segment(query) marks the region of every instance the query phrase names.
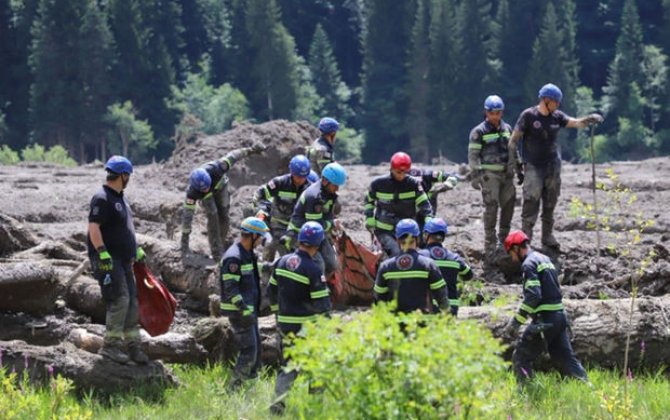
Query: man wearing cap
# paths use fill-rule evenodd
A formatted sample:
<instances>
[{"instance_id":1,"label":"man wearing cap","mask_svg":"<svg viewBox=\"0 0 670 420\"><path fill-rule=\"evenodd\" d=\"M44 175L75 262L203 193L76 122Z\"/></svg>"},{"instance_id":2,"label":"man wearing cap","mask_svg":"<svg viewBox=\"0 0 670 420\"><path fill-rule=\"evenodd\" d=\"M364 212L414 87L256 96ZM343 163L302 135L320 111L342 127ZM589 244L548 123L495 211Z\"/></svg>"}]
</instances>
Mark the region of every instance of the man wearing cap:
<instances>
[{"instance_id":1,"label":"man wearing cap","mask_svg":"<svg viewBox=\"0 0 670 420\"><path fill-rule=\"evenodd\" d=\"M561 90L554 84L549 83L543 86L538 93L539 103L525 110L520 114L509 142L509 161L508 174L516 170L519 183L523 185L522 230L532 239L534 226L540 211L540 203L542 203L542 245L556 250L561 246L553 234L554 220L554 211L560 194L561 180L561 156L557 141L559 130L564 127L571 128L584 128L592 124L597 124L603 122L603 117L597 113L578 118L570 117L558 109L563 97ZM519 149L517 155L517 143ZM516 165L510 164L516 161Z\"/></svg>"},{"instance_id":2,"label":"man wearing cap","mask_svg":"<svg viewBox=\"0 0 670 420\"><path fill-rule=\"evenodd\" d=\"M135 259L142 259L144 255L142 249L137 247L132 213L124 193L134 169L131 162L123 156L113 156L106 162L105 169L107 173L106 182L91 200L90 205L87 242L88 253L94 276L100 285L102 297L106 305L106 330L103 345L99 352L103 356L118 363L148 363L148 358L141 349L138 322L138 310L137 291L132 266Z\"/></svg>"},{"instance_id":3,"label":"man wearing cap","mask_svg":"<svg viewBox=\"0 0 670 420\"><path fill-rule=\"evenodd\" d=\"M243 220L240 227L241 231L239 238L227 249L222 258L219 267L219 275L221 295L220 307L223 315L228 317L239 347L240 351L234 367L230 388L239 388L245 380L253 378L257 376L261 361L260 354L261 350L258 320L261 294L260 287L260 278L254 248L260 246L269 235L269 229L265 222L255 217L248 217Z\"/></svg>"}]
</instances>

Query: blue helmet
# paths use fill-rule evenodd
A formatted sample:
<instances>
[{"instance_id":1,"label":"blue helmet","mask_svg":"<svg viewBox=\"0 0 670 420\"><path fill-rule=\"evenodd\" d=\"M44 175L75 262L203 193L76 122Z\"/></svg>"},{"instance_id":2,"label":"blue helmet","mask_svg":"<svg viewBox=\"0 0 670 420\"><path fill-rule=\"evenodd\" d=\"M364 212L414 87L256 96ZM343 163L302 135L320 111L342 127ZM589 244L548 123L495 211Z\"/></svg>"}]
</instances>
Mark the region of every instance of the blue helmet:
<instances>
[{"instance_id":1,"label":"blue helmet","mask_svg":"<svg viewBox=\"0 0 670 420\"><path fill-rule=\"evenodd\" d=\"M130 161L126 157L115 155L108 159L105 165L105 169L110 172L117 174L124 174L122 173L133 174L133 167Z\"/></svg>"},{"instance_id":2,"label":"blue helmet","mask_svg":"<svg viewBox=\"0 0 670 420\"><path fill-rule=\"evenodd\" d=\"M556 101L560 103L562 100L563 95L561 90L555 84L548 83L541 87L538 94L538 98L542 98L545 97Z\"/></svg>"},{"instance_id":3,"label":"blue helmet","mask_svg":"<svg viewBox=\"0 0 670 420\"><path fill-rule=\"evenodd\" d=\"M310 183L314 183L318 181L319 180L319 176L318 175L315 171L311 170L310 169L310 173L307 176L307 178Z\"/></svg>"},{"instance_id":4,"label":"blue helmet","mask_svg":"<svg viewBox=\"0 0 670 420\"><path fill-rule=\"evenodd\" d=\"M448 227L447 223L444 219L440 218L433 218L428 220L425 225L423 231L429 234L440 234L446 235L448 231Z\"/></svg>"},{"instance_id":5,"label":"blue helmet","mask_svg":"<svg viewBox=\"0 0 670 420\"><path fill-rule=\"evenodd\" d=\"M320 246L324 238L324 232L323 228L320 223L313 221L309 221L304 224L299 231L298 240L299 243L304 243L316 247Z\"/></svg>"},{"instance_id":6,"label":"blue helmet","mask_svg":"<svg viewBox=\"0 0 670 420\"><path fill-rule=\"evenodd\" d=\"M300 154L295 156L291 159L289 164L289 168L291 175L302 177L307 177L310 172L310 163L308 159L305 155Z\"/></svg>"},{"instance_id":7,"label":"blue helmet","mask_svg":"<svg viewBox=\"0 0 670 420\"><path fill-rule=\"evenodd\" d=\"M497 95L489 95L485 100L484 105L484 109L487 111L503 111L505 107L502 98Z\"/></svg>"},{"instance_id":8,"label":"blue helmet","mask_svg":"<svg viewBox=\"0 0 670 420\"><path fill-rule=\"evenodd\" d=\"M339 130L339 124L335 119L327 117L320 119L320 121L318 127L320 131L324 134L327 134L335 132Z\"/></svg>"},{"instance_id":9,"label":"blue helmet","mask_svg":"<svg viewBox=\"0 0 670 420\"><path fill-rule=\"evenodd\" d=\"M412 219L406 218L408 219L403 219L399 221L396 225L395 230L395 235L398 239L408 234L414 237L418 237L420 234L420 230L418 225L416 221Z\"/></svg>"},{"instance_id":10,"label":"blue helmet","mask_svg":"<svg viewBox=\"0 0 670 420\"><path fill-rule=\"evenodd\" d=\"M250 233L258 234L262 236L268 236L269 228L264 221L259 218L255 217L247 217L242 221L241 226L242 231Z\"/></svg>"},{"instance_id":11,"label":"blue helmet","mask_svg":"<svg viewBox=\"0 0 670 420\"><path fill-rule=\"evenodd\" d=\"M322 177L329 181L331 183L338 186L342 186L346 183L347 177L346 171L340 164L336 162L332 162L324 167L322 173Z\"/></svg>"},{"instance_id":12,"label":"blue helmet","mask_svg":"<svg viewBox=\"0 0 670 420\"><path fill-rule=\"evenodd\" d=\"M191 172L189 180L190 186L194 189L200 192L204 192L208 191L211 186L211 177L207 171L203 168L197 168Z\"/></svg>"}]
</instances>

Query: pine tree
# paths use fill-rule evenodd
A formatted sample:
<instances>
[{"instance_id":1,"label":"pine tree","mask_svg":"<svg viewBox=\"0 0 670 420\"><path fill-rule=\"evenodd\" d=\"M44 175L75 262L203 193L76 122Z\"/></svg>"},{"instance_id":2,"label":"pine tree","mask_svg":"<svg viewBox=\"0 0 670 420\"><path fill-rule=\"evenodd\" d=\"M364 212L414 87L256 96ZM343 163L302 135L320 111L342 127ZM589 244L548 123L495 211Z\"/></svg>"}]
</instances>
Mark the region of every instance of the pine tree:
<instances>
[{"instance_id":1,"label":"pine tree","mask_svg":"<svg viewBox=\"0 0 670 420\"><path fill-rule=\"evenodd\" d=\"M459 127L459 131L465 132L477 122L482 114L482 104L485 97L490 94L499 92L498 84L500 71L500 62L491 47L496 43L492 42L495 31L491 14L491 4L489 0L473 0L460 3L456 18L459 36L463 47L460 52L457 67L460 77L455 94L460 98L458 107L451 110L454 121L454 127ZM462 141L448 151L451 159L463 160L467 157L467 143Z\"/></svg>"},{"instance_id":2,"label":"pine tree","mask_svg":"<svg viewBox=\"0 0 670 420\"><path fill-rule=\"evenodd\" d=\"M248 99L256 117L263 120L269 120L279 118L291 118L298 105L299 75L299 64L295 49L295 42L281 22L280 12L275 0L248 0L246 20L246 27L251 46L255 53L250 69L254 83L250 92L244 92Z\"/></svg>"},{"instance_id":3,"label":"pine tree","mask_svg":"<svg viewBox=\"0 0 670 420\"><path fill-rule=\"evenodd\" d=\"M161 49L164 49L171 67L174 72L174 77L180 81L184 79L188 70L188 61L184 50L186 45L183 39L184 27L181 20L182 10L179 0L144 0L139 2L139 6L141 11L143 24L143 29L148 32L146 35L150 39L149 43Z\"/></svg>"},{"instance_id":4,"label":"pine tree","mask_svg":"<svg viewBox=\"0 0 670 420\"><path fill-rule=\"evenodd\" d=\"M558 7L560 30L563 38L562 59L565 69L565 88L564 92L566 99L562 106L564 110L570 114L574 114L576 110L576 91L579 84L579 75L580 67L578 58L576 41L577 27L575 15L576 6L573 0L565 0L560 3L562 7Z\"/></svg>"},{"instance_id":5,"label":"pine tree","mask_svg":"<svg viewBox=\"0 0 670 420\"><path fill-rule=\"evenodd\" d=\"M641 26L635 0L625 0L621 21L621 31L616 43L616 52L614 60L610 64L608 74L608 84L603 90L606 94L603 105L610 116L609 121L616 121L616 117L623 117L630 118L635 116L628 113L630 109L627 105L631 98L632 83L636 84L638 88L642 87L644 79L641 66L644 50Z\"/></svg>"},{"instance_id":6,"label":"pine tree","mask_svg":"<svg viewBox=\"0 0 670 420\"><path fill-rule=\"evenodd\" d=\"M154 29L161 20L157 18L150 18L144 14L149 13L159 4L158 0L110 0L109 4L111 27L116 46L116 65L113 72L114 78L113 86L120 102L131 101L137 110L139 119L148 120L159 142L156 153L158 157L165 157L171 152L172 144L169 139L177 121L175 113L169 109L165 101L171 94L170 86L175 83L176 75L170 52L160 31Z\"/></svg>"},{"instance_id":7,"label":"pine tree","mask_svg":"<svg viewBox=\"0 0 670 420\"><path fill-rule=\"evenodd\" d=\"M9 97L11 74L11 62L14 55L14 50L11 43L15 40L15 35L11 24L13 13L9 0L0 0L0 55L3 59L4 64L0 68L0 112L4 110L9 101Z\"/></svg>"},{"instance_id":8,"label":"pine tree","mask_svg":"<svg viewBox=\"0 0 670 420\"><path fill-rule=\"evenodd\" d=\"M430 71L430 40L429 36L430 24L430 0L418 0L417 5L417 10L411 39L409 71L409 81L407 87L409 101L407 117L407 128L411 146L410 151L415 160L419 161L430 162L431 155L428 137L429 113Z\"/></svg>"},{"instance_id":9,"label":"pine tree","mask_svg":"<svg viewBox=\"0 0 670 420\"><path fill-rule=\"evenodd\" d=\"M408 100L406 91L402 88L407 84L407 59L412 23L415 12L412 2L390 2L382 0L372 0L367 3L367 29L364 36L364 58L362 82L363 101L362 106L362 117L366 138L363 153L363 160L374 163L387 160L391 154L399 150L406 150L410 148L406 127L406 117Z\"/></svg>"},{"instance_id":10,"label":"pine tree","mask_svg":"<svg viewBox=\"0 0 670 420\"><path fill-rule=\"evenodd\" d=\"M352 116L352 111L348 103L351 95L351 91L342 80L339 68L335 59L331 45L327 35L319 23L316 27L312 41L309 50L309 58L308 62L314 87L317 93L323 100L323 104L318 111L320 115L333 117L341 121L349 120Z\"/></svg>"},{"instance_id":11,"label":"pine tree","mask_svg":"<svg viewBox=\"0 0 670 420\"><path fill-rule=\"evenodd\" d=\"M458 71L458 61L462 48L461 39L453 29L456 25L455 8L452 0L436 0L431 2L431 18L429 34L430 40L430 71L429 75L430 87L428 99L429 109L429 125L428 136L431 149L436 153L446 153L450 156L452 150L456 150L463 144L463 134L453 130L455 120L452 111L458 107L460 99L456 94L460 75Z\"/></svg>"},{"instance_id":12,"label":"pine tree","mask_svg":"<svg viewBox=\"0 0 670 420\"><path fill-rule=\"evenodd\" d=\"M210 38L209 31L213 29L208 21L214 18L208 14L214 9L208 0L180 0L181 10L181 24L183 28L182 38L183 40L183 52L191 69L199 69L201 58L210 50L212 43Z\"/></svg>"}]
</instances>

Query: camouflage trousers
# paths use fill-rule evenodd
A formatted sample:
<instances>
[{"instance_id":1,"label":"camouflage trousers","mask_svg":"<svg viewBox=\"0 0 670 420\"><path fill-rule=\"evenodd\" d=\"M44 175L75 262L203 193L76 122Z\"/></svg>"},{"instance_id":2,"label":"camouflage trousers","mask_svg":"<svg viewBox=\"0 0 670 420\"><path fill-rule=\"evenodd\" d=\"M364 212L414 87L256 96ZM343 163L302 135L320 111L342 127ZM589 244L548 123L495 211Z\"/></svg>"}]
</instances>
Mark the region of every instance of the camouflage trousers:
<instances>
[{"instance_id":1,"label":"camouflage trousers","mask_svg":"<svg viewBox=\"0 0 670 420\"><path fill-rule=\"evenodd\" d=\"M522 230L532 239L533 229L538 217L541 202L542 238L544 243L549 237L553 237L554 211L560 195L561 181L560 173L561 171L561 163L559 158L542 166L537 166L527 163L524 166L525 177L523 187Z\"/></svg>"},{"instance_id":2,"label":"camouflage trousers","mask_svg":"<svg viewBox=\"0 0 670 420\"><path fill-rule=\"evenodd\" d=\"M495 249L498 242L503 243L509 232L514 211L516 192L513 177L502 172L496 172L486 171L482 176L481 186L482 196L484 207L483 220L485 235L485 250L486 254L492 253ZM498 235L496 235L496 225L498 221L498 213L500 214Z\"/></svg>"}]
</instances>

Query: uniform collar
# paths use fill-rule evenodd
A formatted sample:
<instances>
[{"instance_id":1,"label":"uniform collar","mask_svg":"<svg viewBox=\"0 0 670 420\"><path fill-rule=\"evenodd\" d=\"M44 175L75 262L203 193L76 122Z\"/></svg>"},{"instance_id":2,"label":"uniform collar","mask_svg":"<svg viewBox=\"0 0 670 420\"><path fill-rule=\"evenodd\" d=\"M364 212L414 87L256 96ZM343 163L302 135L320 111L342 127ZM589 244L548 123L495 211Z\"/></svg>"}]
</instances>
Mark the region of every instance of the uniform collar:
<instances>
[{"instance_id":1,"label":"uniform collar","mask_svg":"<svg viewBox=\"0 0 670 420\"><path fill-rule=\"evenodd\" d=\"M108 192L118 197L123 197L123 189L121 192L117 192L116 190L105 184L103 184L103 188Z\"/></svg>"}]
</instances>

